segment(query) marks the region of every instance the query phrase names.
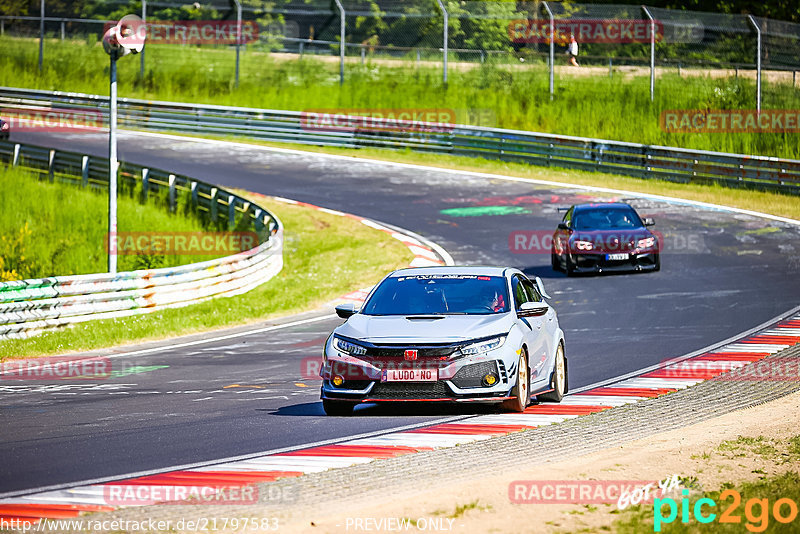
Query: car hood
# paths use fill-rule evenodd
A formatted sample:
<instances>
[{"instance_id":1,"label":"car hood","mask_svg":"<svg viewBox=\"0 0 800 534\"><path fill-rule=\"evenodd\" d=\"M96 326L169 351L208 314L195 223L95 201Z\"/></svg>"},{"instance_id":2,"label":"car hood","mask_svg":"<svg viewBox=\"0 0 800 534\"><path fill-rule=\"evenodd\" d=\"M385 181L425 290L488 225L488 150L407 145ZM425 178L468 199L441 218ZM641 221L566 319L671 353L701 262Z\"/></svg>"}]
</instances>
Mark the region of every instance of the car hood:
<instances>
[{"instance_id":1,"label":"car hood","mask_svg":"<svg viewBox=\"0 0 800 534\"><path fill-rule=\"evenodd\" d=\"M444 343L478 339L507 333L513 325L515 320L513 311L501 314L479 315L446 315L429 318L434 316L372 316L357 314L349 318L347 322L336 329L335 333L348 337L372 343Z\"/></svg>"}]
</instances>

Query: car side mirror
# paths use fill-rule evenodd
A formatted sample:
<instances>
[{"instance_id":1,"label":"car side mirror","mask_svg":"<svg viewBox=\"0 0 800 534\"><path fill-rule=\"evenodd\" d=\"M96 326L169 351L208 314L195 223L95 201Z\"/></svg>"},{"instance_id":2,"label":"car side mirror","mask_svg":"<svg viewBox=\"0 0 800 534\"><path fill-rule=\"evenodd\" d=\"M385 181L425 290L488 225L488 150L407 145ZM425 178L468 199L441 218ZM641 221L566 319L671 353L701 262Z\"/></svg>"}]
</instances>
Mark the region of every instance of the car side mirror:
<instances>
[{"instance_id":1,"label":"car side mirror","mask_svg":"<svg viewBox=\"0 0 800 534\"><path fill-rule=\"evenodd\" d=\"M568 225L562 222L558 224L558 229L563 230L569 231L570 229Z\"/></svg>"},{"instance_id":2,"label":"car side mirror","mask_svg":"<svg viewBox=\"0 0 800 534\"><path fill-rule=\"evenodd\" d=\"M551 298L549 294L545 290L543 282L540 277L536 276L534 280L540 294L545 298L549 299Z\"/></svg>"},{"instance_id":3,"label":"car side mirror","mask_svg":"<svg viewBox=\"0 0 800 534\"><path fill-rule=\"evenodd\" d=\"M524 302L520 307L520 308L517 312L518 316L523 317L530 317L541 316L545 314L549 311L550 307L544 302Z\"/></svg>"},{"instance_id":4,"label":"car side mirror","mask_svg":"<svg viewBox=\"0 0 800 534\"><path fill-rule=\"evenodd\" d=\"M653 226L655 223L654 219L645 217L643 220L644 226L646 227Z\"/></svg>"},{"instance_id":5,"label":"car side mirror","mask_svg":"<svg viewBox=\"0 0 800 534\"><path fill-rule=\"evenodd\" d=\"M355 304L351 303L344 304L338 305L335 308L336 313L339 317L343 319L347 319L359 311Z\"/></svg>"}]
</instances>

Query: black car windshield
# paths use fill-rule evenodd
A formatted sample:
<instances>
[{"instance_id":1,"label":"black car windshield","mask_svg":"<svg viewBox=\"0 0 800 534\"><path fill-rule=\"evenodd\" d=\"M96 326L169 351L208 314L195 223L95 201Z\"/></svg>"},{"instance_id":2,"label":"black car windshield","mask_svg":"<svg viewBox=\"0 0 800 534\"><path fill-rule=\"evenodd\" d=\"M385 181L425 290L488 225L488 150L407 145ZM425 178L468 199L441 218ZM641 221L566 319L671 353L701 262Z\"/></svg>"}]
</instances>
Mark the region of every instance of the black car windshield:
<instances>
[{"instance_id":1,"label":"black car windshield","mask_svg":"<svg viewBox=\"0 0 800 534\"><path fill-rule=\"evenodd\" d=\"M608 207L602 208L584 209L575 214L574 228L578 230L610 230L636 228L642 227L643 224L637 213L631 207Z\"/></svg>"},{"instance_id":2,"label":"black car windshield","mask_svg":"<svg viewBox=\"0 0 800 534\"><path fill-rule=\"evenodd\" d=\"M461 275L435 274L437 275L417 275L394 277L384 280L365 304L362 313L368 315L490 314L508 312L508 299L505 278L497 276Z\"/></svg>"}]
</instances>

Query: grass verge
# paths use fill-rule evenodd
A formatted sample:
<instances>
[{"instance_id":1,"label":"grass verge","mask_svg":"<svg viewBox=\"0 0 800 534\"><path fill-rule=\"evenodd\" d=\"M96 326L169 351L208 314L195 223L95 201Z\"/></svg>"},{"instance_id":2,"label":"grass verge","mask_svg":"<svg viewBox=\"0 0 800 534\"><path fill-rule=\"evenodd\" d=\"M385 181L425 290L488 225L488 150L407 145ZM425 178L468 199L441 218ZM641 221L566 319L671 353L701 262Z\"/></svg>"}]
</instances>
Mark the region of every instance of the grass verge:
<instances>
[{"instance_id":1,"label":"grass verge","mask_svg":"<svg viewBox=\"0 0 800 534\"><path fill-rule=\"evenodd\" d=\"M580 185L617 189L648 194L660 195L750 210L800 220L800 203L797 196L779 193L730 188L718 185L684 184L661 180L649 180L610 174L534 166L520 163L511 163L488 159L414 152L409 150L400 151L372 148L353 149L334 147L321 147L297 144L266 142L229 136L194 136L200 138L224 140L270 147L295 149L309 152L330 154L392 162L423 165L445 169L487 173Z\"/></svg>"},{"instance_id":2,"label":"grass verge","mask_svg":"<svg viewBox=\"0 0 800 534\"><path fill-rule=\"evenodd\" d=\"M17 167L0 168L0 228L0 281L103 272L107 270L106 236L108 195L67 183L41 181L32 171ZM165 208L152 200L145 204L121 193L118 197L118 232L201 232L204 228L200 219L167 213ZM121 271L160 267L170 267L213 259L219 255L176 255L124 254L118 256L118 267Z\"/></svg>"},{"instance_id":3,"label":"grass verge","mask_svg":"<svg viewBox=\"0 0 800 534\"><path fill-rule=\"evenodd\" d=\"M273 317L297 313L315 308L350 291L376 283L388 271L407 265L414 257L406 247L389 236L351 219L239 192L243 196L247 196L277 215L285 225L284 269L275 278L247 293L233 298L219 298L186 307L126 318L94 321L65 330L48 333L25 340L0 341L0 360L82 351L159 339L255 322Z\"/></svg>"}]
</instances>

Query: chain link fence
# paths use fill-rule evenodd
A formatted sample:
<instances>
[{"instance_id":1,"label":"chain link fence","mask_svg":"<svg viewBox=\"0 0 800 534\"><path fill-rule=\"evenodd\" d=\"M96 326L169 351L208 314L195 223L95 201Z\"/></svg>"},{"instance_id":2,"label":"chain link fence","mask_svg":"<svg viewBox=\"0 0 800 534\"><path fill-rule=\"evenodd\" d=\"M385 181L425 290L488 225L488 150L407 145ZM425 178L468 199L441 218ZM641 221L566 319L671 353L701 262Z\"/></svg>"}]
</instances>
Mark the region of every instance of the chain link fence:
<instances>
[{"instance_id":1,"label":"chain link fence","mask_svg":"<svg viewBox=\"0 0 800 534\"><path fill-rule=\"evenodd\" d=\"M130 12L145 17L149 26L148 42L141 60L141 75L180 59L173 49L177 46L199 46L207 50L204 76L238 83L241 69L259 69L259 58L266 54L284 61L310 56L332 64L330 77L339 75L342 81L360 65L397 66L397 76L408 76L408 69L423 66L441 68L441 80L446 83L448 71L474 69L488 63L508 69L541 69L550 79L551 98L564 85L552 83L572 76L651 77L651 92L657 92L663 80L670 79L672 91L675 82L690 76L739 77L774 84L796 84L800 66L800 24L755 17L627 5L606 5L532 1L376 0L218 0L198 2L142 1L110 1L85 4L78 13L63 2L54 3L50 12L46 0L42 14L36 1L19 13L0 16L0 31L3 35L97 42L109 23ZM578 50L575 65L570 63L570 40L574 37ZM737 95L720 95L718 103L736 105ZM42 62L48 61L45 45ZM761 106L760 82L757 100Z\"/></svg>"}]
</instances>

